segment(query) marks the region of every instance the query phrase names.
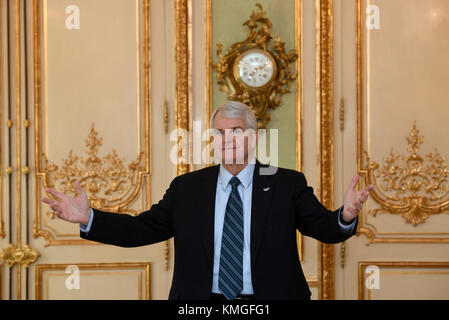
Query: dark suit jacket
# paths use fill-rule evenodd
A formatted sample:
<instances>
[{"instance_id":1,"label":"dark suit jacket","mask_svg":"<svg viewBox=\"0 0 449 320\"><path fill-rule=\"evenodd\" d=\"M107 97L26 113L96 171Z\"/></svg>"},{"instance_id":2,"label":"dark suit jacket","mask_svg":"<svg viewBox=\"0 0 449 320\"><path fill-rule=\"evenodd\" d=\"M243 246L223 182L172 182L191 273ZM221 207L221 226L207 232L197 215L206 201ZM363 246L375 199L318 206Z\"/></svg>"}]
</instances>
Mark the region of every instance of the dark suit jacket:
<instances>
[{"instance_id":1,"label":"dark suit jacket","mask_svg":"<svg viewBox=\"0 0 449 320\"><path fill-rule=\"evenodd\" d=\"M172 181L163 198L151 208L135 217L129 215L108 213L94 210L94 217L89 234L81 232L81 237L98 242L125 247L143 246L174 238L175 253L173 278L169 299L210 299L212 283L214 240L214 212L217 181L219 169L217 165L179 176ZM265 166L257 162L255 168L252 189L251 236L250 240L252 283L256 299L310 299L310 292L301 267L297 249L296 231L326 243L336 243L346 240L355 233L355 227L352 233L344 233L338 225L338 213L326 209L313 194L313 189L309 187L303 174L293 170L278 168L274 175L260 175L260 169Z\"/></svg>"}]
</instances>

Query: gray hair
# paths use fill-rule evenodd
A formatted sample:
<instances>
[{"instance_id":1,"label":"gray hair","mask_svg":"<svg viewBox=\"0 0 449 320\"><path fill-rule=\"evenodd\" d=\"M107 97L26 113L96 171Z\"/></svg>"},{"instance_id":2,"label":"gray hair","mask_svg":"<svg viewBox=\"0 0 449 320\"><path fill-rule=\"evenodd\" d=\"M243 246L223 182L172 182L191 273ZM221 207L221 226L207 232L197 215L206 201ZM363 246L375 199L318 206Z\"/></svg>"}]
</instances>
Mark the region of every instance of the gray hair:
<instances>
[{"instance_id":1,"label":"gray hair","mask_svg":"<svg viewBox=\"0 0 449 320\"><path fill-rule=\"evenodd\" d=\"M257 121L254 113L249 107L249 106L243 103L235 101L227 101L217 108L212 114L210 120L210 128L213 128L212 124L214 119L219 111L223 117L234 119L240 118L245 120L247 127L257 131Z\"/></svg>"}]
</instances>

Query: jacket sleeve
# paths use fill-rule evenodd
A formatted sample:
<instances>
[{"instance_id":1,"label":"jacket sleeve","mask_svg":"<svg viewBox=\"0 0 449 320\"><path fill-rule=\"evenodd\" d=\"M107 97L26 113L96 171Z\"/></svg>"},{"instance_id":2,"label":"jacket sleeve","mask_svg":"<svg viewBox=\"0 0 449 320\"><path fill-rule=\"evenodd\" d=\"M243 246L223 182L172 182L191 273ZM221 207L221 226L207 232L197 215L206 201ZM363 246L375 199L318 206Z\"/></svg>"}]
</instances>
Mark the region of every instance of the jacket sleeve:
<instances>
[{"instance_id":1,"label":"jacket sleeve","mask_svg":"<svg viewBox=\"0 0 449 320\"><path fill-rule=\"evenodd\" d=\"M339 223L339 210L331 211L324 207L315 196L313 192L313 188L307 185L306 179L302 173L299 173L296 178L294 196L296 219L296 227L302 234L308 236L325 243L338 243L346 240L356 233L357 225L357 221L356 219L355 224L350 232L344 230Z\"/></svg>"},{"instance_id":2,"label":"jacket sleeve","mask_svg":"<svg viewBox=\"0 0 449 320\"><path fill-rule=\"evenodd\" d=\"M80 231L81 238L98 242L108 244L124 247L134 247L152 244L169 239L173 236L173 215L175 198L176 182L176 177L172 182L162 198L158 203L151 206L150 210L143 212L136 216L106 212L94 209L94 216L91 227L88 233Z\"/></svg>"}]
</instances>

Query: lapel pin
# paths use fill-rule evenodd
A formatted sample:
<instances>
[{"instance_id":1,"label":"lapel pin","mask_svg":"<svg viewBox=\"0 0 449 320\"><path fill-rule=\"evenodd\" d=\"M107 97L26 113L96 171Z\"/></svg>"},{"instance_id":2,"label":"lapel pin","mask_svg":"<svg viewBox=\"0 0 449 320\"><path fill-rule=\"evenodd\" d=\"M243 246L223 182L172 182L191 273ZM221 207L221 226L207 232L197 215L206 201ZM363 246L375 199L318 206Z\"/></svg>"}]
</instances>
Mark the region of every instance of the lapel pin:
<instances>
[{"instance_id":1,"label":"lapel pin","mask_svg":"<svg viewBox=\"0 0 449 320\"><path fill-rule=\"evenodd\" d=\"M263 192L264 190L265 192L269 190L270 188L271 187L269 187L263 188Z\"/></svg>"}]
</instances>

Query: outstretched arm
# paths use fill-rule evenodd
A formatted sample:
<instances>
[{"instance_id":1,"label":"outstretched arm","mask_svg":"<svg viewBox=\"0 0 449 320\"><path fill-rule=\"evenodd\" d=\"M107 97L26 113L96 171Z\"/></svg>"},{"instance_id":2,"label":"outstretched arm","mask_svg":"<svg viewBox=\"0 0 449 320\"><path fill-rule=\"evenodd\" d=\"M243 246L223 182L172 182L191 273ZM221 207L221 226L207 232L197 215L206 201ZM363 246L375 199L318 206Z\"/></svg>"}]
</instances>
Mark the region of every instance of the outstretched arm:
<instances>
[{"instance_id":1,"label":"outstretched arm","mask_svg":"<svg viewBox=\"0 0 449 320\"><path fill-rule=\"evenodd\" d=\"M296 220L297 228L302 234L309 236L326 243L336 243L344 241L355 233L357 221L355 220L361 207L366 200L373 186L370 186L360 192L354 191L358 181L358 175L352 179L351 185L346 193L343 207L335 211L331 211L324 207L315 196L311 187L307 185L307 181L302 173L298 175L295 198L297 219ZM347 224L353 224L347 231L342 228L342 223Z\"/></svg>"},{"instance_id":2,"label":"outstretched arm","mask_svg":"<svg viewBox=\"0 0 449 320\"><path fill-rule=\"evenodd\" d=\"M173 230L172 217L174 202L175 178L166 192L162 200L152 206L149 210L142 213L135 217L127 214L117 214L93 209L94 214L89 233L81 231L80 236L86 239L103 243L126 247L133 247L151 244L166 240L173 236ZM76 197L70 197L51 189L47 189L47 192L55 197L55 200L44 198L41 200L50 206L58 217L66 221L88 225L91 213L86 195L77 181L75 185L78 192Z\"/></svg>"}]
</instances>

